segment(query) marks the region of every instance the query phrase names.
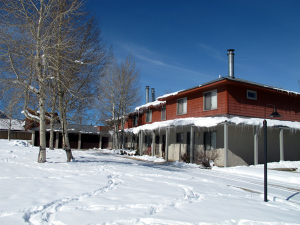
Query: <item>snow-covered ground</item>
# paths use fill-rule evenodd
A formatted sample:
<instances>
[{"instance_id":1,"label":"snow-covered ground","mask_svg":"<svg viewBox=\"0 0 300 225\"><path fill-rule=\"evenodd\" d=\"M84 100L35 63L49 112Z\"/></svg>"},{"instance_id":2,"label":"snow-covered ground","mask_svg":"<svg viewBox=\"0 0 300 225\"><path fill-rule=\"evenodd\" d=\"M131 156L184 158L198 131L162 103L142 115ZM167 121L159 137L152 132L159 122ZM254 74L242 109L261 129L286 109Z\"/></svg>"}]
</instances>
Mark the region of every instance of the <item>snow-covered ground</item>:
<instances>
[{"instance_id":1,"label":"snow-covered ground","mask_svg":"<svg viewBox=\"0 0 300 225\"><path fill-rule=\"evenodd\" d=\"M268 170L268 202L263 201L263 165L244 167L200 169L198 165L179 162L167 163L162 160L144 156L136 158L115 154L115 151L104 150L72 151L76 161L67 163L65 152L61 150L47 151L47 162L43 164L37 164L38 148L29 146L23 141L12 141L0 140L0 224L151 224L271 224L300 224L300 162L289 162L269 163L269 167L277 168L281 167L298 168L296 172L291 172Z\"/></svg>"}]
</instances>

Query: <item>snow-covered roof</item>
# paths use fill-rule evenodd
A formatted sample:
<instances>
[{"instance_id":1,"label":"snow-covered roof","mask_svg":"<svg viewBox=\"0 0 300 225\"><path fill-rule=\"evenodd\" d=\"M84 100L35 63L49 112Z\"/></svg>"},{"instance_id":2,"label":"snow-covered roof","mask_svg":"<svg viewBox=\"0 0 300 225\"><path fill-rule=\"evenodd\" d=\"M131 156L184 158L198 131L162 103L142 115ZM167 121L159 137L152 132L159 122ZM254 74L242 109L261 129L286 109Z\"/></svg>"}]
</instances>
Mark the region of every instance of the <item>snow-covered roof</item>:
<instances>
[{"instance_id":1,"label":"snow-covered roof","mask_svg":"<svg viewBox=\"0 0 300 225\"><path fill-rule=\"evenodd\" d=\"M70 124L67 125L68 131L68 133L74 133L91 134L95 134L106 133L109 131L99 131L97 127L98 126L88 125ZM54 129L53 127L54 132L62 132L62 128L60 123L56 123L55 125L54 123ZM46 125L46 131L50 131L50 125ZM39 130L39 127L34 127L36 128L32 128L31 130Z\"/></svg>"},{"instance_id":2,"label":"snow-covered roof","mask_svg":"<svg viewBox=\"0 0 300 225\"><path fill-rule=\"evenodd\" d=\"M167 97L176 95L180 92L184 91L186 90L182 90L175 92L166 94L162 96L157 97L157 101L159 99L166 98Z\"/></svg>"},{"instance_id":3,"label":"snow-covered roof","mask_svg":"<svg viewBox=\"0 0 300 225\"><path fill-rule=\"evenodd\" d=\"M258 83L246 80L245 80L238 78L222 77L205 83L201 85L198 85L194 87L182 90L161 96L157 97L158 101L160 99L164 99L168 97L176 95L181 93L187 91L197 88L201 87L214 83L224 80L229 80L238 82L243 83L249 84L266 88L274 90L280 92L284 92L289 94L300 95L300 93L298 92L291 91L280 88L275 87Z\"/></svg>"},{"instance_id":4,"label":"snow-covered roof","mask_svg":"<svg viewBox=\"0 0 300 225\"><path fill-rule=\"evenodd\" d=\"M132 132L136 134L140 131L153 130L166 128L172 126L176 127L180 126L193 125L197 127L213 127L219 124L226 122L238 125L249 125L262 127L264 119L256 118L247 118L235 117L231 118L223 117L200 117L196 118L192 117L190 118L186 118L170 120L151 123L153 124L148 124L133 128L126 129L127 132ZM284 121L279 120L267 119L267 126L270 127L287 127L287 128L300 130L300 122Z\"/></svg>"},{"instance_id":5,"label":"snow-covered roof","mask_svg":"<svg viewBox=\"0 0 300 225\"><path fill-rule=\"evenodd\" d=\"M165 101L161 101L155 100L157 101L147 103L147 104L142 105L135 108L135 112L139 111L140 109L147 108L151 106L155 106L154 107L158 106L162 104L164 104L167 102Z\"/></svg>"},{"instance_id":6,"label":"snow-covered roof","mask_svg":"<svg viewBox=\"0 0 300 225\"><path fill-rule=\"evenodd\" d=\"M11 124L11 130L25 130L23 126L24 126L24 121L15 119L12 119ZM10 120L8 119L0 119L0 129L3 130L8 130L9 128Z\"/></svg>"}]
</instances>

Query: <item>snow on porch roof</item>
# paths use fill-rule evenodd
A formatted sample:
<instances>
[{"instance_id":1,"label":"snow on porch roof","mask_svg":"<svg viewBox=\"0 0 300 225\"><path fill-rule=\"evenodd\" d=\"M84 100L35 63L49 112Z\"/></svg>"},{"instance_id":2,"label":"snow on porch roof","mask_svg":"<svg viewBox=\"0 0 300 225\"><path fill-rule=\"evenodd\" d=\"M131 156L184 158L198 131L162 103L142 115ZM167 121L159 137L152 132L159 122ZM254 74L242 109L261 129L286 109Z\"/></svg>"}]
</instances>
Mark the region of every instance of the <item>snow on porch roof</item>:
<instances>
[{"instance_id":1,"label":"snow on porch roof","mask_svg":"<svg viewBox=\"0 0 300 225\"><path fill-rule=\"evenodd\" d=\"M192 118L187 118L170 120L159 122L155 122L151 124L148 124L133 128L125 129L125 132L132 132L135 134L139 133L139 131L143 131L161 129L166 128L172 126L176 127L180 126L193 125L197 127L213 127L226 121L233 124L240 125L249 125L262 127L264 119L256 118L247 118L235 117L231 118L223 117L202 117L196 118L190 117ZM269 119L267 119L267 127L286 127L292 129L300 129L300 122L284 121Z\"/></svg>"}]
</instances>

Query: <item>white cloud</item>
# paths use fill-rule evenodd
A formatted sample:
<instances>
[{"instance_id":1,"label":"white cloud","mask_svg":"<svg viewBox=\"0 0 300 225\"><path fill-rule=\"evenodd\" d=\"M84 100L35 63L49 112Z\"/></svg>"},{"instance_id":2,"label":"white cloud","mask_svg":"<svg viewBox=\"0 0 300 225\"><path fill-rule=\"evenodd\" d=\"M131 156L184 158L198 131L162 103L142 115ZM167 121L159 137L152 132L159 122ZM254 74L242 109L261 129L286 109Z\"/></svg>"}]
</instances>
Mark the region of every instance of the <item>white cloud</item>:
<instances>
[{"instance_id":1,"label":"white cloud","mask_svg":"<svg viewBox=\"0 0 300 225\"><path fill-rule=\"evenodd\" d=\"M136 45L131 43L123 43L119 42L118 45L122 48L126 50L128 52L132 52L134 56L138 59L151 66L157 66L164 70L168 70L173 73L175 72L173 71L179 72L185 75L190 74L199 76L203 76L210 77L210 75L196 71L191 70L186 68L178 63L167 63L162 60L161 61L162 56L156 52L154 52L143 46Z\"/></svg>"},{"instance_id":2,"label":"white cloud","mask_svg":"<svg viewBox=\"0 0 300 225\"><path fill-rule=\"evenodd\" d=\"M222 55L219 51L212 47L204 44L202 43L200 43L198 44L200 48L201 48L206 52L204 53L216 59L223 61L227 61L226 57L225 59L224 56L224 52L222 52Z\"/></svg>"}]
</instances>

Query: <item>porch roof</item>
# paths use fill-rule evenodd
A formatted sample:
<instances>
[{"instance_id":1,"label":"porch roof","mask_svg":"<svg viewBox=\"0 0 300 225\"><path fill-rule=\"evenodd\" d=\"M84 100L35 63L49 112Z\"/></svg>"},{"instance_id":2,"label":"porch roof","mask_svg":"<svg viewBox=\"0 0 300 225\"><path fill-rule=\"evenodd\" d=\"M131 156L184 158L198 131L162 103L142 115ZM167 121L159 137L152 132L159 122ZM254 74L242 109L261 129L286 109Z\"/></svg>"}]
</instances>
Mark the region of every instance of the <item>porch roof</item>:
<instances>
[{"instance_id":1,"label":"porch roof","mask_svg":"<svg viewBox=\"0 0 300 225\"><path fill-rule=\"evenodd\" d=\"M254 126L263 127L263 119L259 118L250 118L234 117L230 118L224 117L200 117L196 118L192 117L190 118L186 118L170 120L151 123L153 124L148 124L133 128L125 129L125 132L132 132L135 134L139 133L139 131L145 131L150 130L148 131L159 129L164 129L168 127L177 127L190 125L198 127L213 127L226 122L233 124L240 125L249 125ZM300 122L286 121L277 120L271 119L267 119L267 127L283 127L291 129L300 130Z\"/></svg>"}]
</instances>

